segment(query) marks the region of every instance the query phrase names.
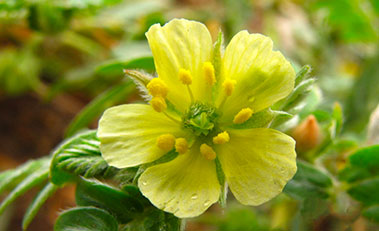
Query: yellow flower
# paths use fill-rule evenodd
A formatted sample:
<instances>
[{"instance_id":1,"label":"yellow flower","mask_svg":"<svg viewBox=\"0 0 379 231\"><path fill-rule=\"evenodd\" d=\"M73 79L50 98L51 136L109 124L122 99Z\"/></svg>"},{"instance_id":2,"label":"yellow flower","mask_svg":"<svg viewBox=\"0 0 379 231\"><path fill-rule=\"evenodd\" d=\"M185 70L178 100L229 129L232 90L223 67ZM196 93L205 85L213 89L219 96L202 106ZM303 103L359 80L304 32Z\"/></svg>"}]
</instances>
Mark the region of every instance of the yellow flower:
<instances>
[{"instance_id":1,"label":"yellow flower","mask_svg":"<svg viewBox=\"0 0 379 231\"><path fill-rule=\"evenodd\" d=\"M243 31L235 35L217 62L213 56L217 53L212 45L212 39L206 27L200 23L183 19L174 19L162 27L157 24L152 26L146 34L152 51L158 76L147 87L153 97L150 105L132 104L117 106L106 110L99 123L98 133L101 143L101 150L103 157L109 165L121 168L136 166L154 161L168 153L179 153L173 160L148 167L139 178L138 185L141 191L156 207L180 217L193 217L201 214L211 205L219 200L222 187L216 166L216 162L220 164L227 183L237 200L246 205L259 205L278 195L296 171L296 157L294 140L281 132L267 128L249 128L241 129L254 114L265 109L286 96L293 90L295 73L292 67L279 51L274 51L271 39L259 34L253 34Z\"/></svg>"}]
</instances>

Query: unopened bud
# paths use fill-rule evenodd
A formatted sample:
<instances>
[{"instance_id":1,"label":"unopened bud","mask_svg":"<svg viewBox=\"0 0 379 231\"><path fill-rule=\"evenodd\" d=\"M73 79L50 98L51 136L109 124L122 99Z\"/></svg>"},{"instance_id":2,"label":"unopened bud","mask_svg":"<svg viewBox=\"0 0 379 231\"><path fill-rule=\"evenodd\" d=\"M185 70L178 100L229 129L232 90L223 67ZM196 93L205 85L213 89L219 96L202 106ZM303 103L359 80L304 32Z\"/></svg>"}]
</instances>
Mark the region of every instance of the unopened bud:
<instances>
[{"instance_id":1,"label":"unopened bud","mask_svg":"<svg viewBox=\"0 0 379 231\"><path fill-rule=\"evenodd\" d=\"M296 149L299 151L303 152L308 151L314 148L319 144L320 140L320 129L318 123L316 119L313 115L310 115L299 125L295 128L292 134L294 139L296 140Z\"/></svg>"}]
</instances>

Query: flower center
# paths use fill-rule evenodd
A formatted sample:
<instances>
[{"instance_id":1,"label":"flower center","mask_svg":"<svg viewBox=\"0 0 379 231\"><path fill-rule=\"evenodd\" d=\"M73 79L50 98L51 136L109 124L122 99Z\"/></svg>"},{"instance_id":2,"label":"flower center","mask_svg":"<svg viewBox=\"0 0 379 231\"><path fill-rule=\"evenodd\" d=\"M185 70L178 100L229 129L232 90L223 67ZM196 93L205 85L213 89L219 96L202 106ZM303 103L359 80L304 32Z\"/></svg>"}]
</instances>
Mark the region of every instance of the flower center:
<instances>
[{"instance_id":1,"label":"flower center","mask_svg":"<svg viewBox=\"0 0 379 231\"><path fill-rule=\"evenodd\" d=\"M194 133L194 134L198 136L203 135L207 136L216 126L218 115L216 112L216 108L210 105L199 102L195 102L189 107L188 111L184 114L183 119L183 126L186 128L190 128Z\"/></svg>"}]
</instances>

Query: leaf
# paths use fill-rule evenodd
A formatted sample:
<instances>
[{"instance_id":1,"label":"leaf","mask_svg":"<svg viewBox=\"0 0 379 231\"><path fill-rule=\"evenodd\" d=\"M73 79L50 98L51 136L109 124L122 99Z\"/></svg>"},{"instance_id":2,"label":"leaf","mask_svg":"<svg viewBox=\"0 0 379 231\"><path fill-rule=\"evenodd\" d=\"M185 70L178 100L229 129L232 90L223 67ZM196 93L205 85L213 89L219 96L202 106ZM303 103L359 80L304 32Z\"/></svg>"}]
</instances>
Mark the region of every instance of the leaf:
<instances>
[{"instance_id":1,"label":"leaf","mask_svg":"<svg viewBox=\"0 0 379 231\"><path fill-rule=\"evenodd\" d=\"M119 102L126 100L130 94L134 92L135 88L133 83L130 80L119 85L115 86L98 96L93 100L77 115L75 117L66 130L65 137L69 137L73 135L81 129L85 127L90 123L97 117L107 108Z\"/></svg>"},{"instance_id":2,"label":"leaf","mask_svg":"<svg viewBox=\"0 0 379 231\"><path fill-rule=\"evenodd\" d=\"M0 194L6 190L11 189L17 185L19 183L26 177L42 167L46 167L46 163L50 162L50 158L41 158L43 159L29 161L15 169L9 170L0 174Z\"/></svg>"},{"instance_id":3,"label":"leaf","mask_svg":"<svg viewBox=\"0 0 379 231\"><path fill-rule=\"evenodd\" d=\"M58 218L54 226L54 231L94 231L92 230L100 231L118 231L118 224L115 218L110 214L104 210L98 208L90 207L78 207L76 208L70 209L63 212Z\"/></svg>"},{"instance_id":4,"label":"leaf","mask_svg":"<svg viewBox=\"0 0 379 231\"><path fill-rule=\"evenodd\" d=\"M132 220L136 216L143 211L143 207L138 200L133 198L133 196L128 194L124 192L109 186L98 182L89 181L82 179L78 184L76 192L76 203L81 206L93 206L101 208L106 210L115 216L119 223L124 224Z\"/></svg>"},{"instance_id":5,"label":"leaf","mask_svg":"<svg viewBox=\"0 0 379 231\"><path fill-rule=\"evenodd\" d=\"M377 64L379 63L379 52L375 57L368 59L364 65L362 74L356 78L355 82L352 87L345 109L346 121L344 129L352 130L354 132L360 132L364 130L367 125L371 113L379 103L378 91L379 81L379 69Z\"/></svg>"},{"instance_id":6,"label":"leaf","mask_svg":"<svg viewBox=\"0 0 379 231\"><path fill-rule=\"evenodd\" d=\"M379 193L378 195L379 187L379 177L376 177L371 179L365 180L356 184L355 184L347 190L350 196L366 205L368 205L379 204Z\"/></svg>"},{"instance_id":7,"label":"leaf","mask_svg":"<svg viewBox=\"0 0 379 231\"><path fill-rule=\"evenodd\" d=\"M124 69L141 69L152 72L155 71L155 67L153 57L149 56L147 57L140 57L133 59L125 61L116 60L108 62L97 67L95 71L96 74L105 75L120 75L122 74Z\"/></svg>"},{"instance_id":8,"label":"leaf","mask_svg":"<svg viewBox=\"0 0 379 231\"><path fill-rule=\"evenodd\" d=\"M22 224L23 230L26 230L42 206L46 201L46 200L59 188L50 182L46 184L46 185L42 191L40 191L36 197L33 202L28 208L24 216Z\"/></svg>"},{"instance_id":9,"label":"leaf","mask_svg":"<svg viewBox=\"0 0 379 231\"><path fill-rule=\"evenodd\" d=\"M288 182L284 189L284 192L297 199L302 199L314 197L323 198L327 198L329 195L327 189L332 186L332 182L329 176L319 170L311 165L301 161L298 161L297 164L298 169L297 172L292 180Z\"/></svg>"},{"instance_id":10,"label":"leaf","mask_svg":"<svg viewBox=\"0 0 379 231\"><path fill-rule=\"evenodd\" d=\"M320 0L318 1L314 1L312 5L316 9L322 9L327 12L325 20L328 26L332 28L336 34L344 41L349 43L366 42L377 42L377 35L374 29L374 21L371 23L369 15L370 10L368 10L362 5L362 1L340 0L336 1L324 0Z\"/></svg>"},{"instance_id":11,"label":"leaf","mask_svg":"<svg viewBox=\"0 0 379 231\"><path fill-rule=\"evenodd\" d=\"M182 224L181 226L182 221L178 218L173 215L154 208L154 209L147 210L142 216L126 225L123 231L136 231L134 230L143 231L156 231L160 230L169 231L180 231L181 229Z\"/></svg>"},{"instance_id":12,"label":"leaf","mask_svg":"<svg viewBox=\"0 0 379 231\"><path fill-rule=\"evenodd\" d=\"M333 119L335 122L335 133L337 136L340 132L342 128L343 120L343 114L342 109L340 104L336 102L334 105L333 111L332 114Z\"/></svg>"},{"instance_id":13,"label":"leaf","mask_svg":"<svg viewBox=\"0 0 379 231\"><path fill-rule=\"evenodd\" d=\"M100 53L101 54L104 50L104 48L98 43L72 30L65 30L61 35L61 42L65 45L72 47L84 53L86 53L94 57L98 58Z\"/></svg>"},{"instance_id":14,"label":"leaf","mask_svg":"<svg viewBox=\"0 0 379 231\"><path fill-rule=\"evenodd\" d=\"M349 182L353 182L367 178L372 177L379 176L379 145L374 145L368 147L362 148L357 151L349 156L349 160L350 164L346 168L339 172L339 179Z\"/></svg>"},{"instance_id":15,"label":"leaf","mask_svg":"<svg viewBox=\"0 0 379 231\"><path fill-rule=\"evenodd\" d=\"M49 166L49 162L44 162L44 165L42 165L36 170L31 174L29 175L24 179L11 191L0 205L0 214L2 214L6 208L8 206L27 191L35 186L36 186L47 180L49 171L48 166Z\"/></svg>"},{"instance_id":16,"label":"leaf","mask_svg":"<svg viewBox=\"0 0 379 231\"><path fill-rule=\"evenodd\" d=\"M365 209L362 211L362 215L369 219L369 220L379 223L379 205L375 205L370 207L369 207Z\"/></svg>"},{"instance_id":17,"label":"leaf","mask_svg":"<svg viewBox=\"0 0 379 231\"><path fill-rule=\"evenodd\" d=\"M357 167L368 168L372 170L378 170L379 168L379 145L373 145L359 150L353 154L349 157L350 163L352 165Z\"/></svg>"},{"instance_id":18,"label":"leaf","mask_svg":"<svg viewBox=\"0 0 379 231\"><path fill-rule=\"evenodd\" d=\"M54 184L59 185L75 180L78 175L88 178L102 175L110 168L102 157L99 148L100 143L96 135L96 130L91 130L89 131L83 132L65 141L53 152L53 156L50 173L51 180Z\"/></svg>"}]
</instances>

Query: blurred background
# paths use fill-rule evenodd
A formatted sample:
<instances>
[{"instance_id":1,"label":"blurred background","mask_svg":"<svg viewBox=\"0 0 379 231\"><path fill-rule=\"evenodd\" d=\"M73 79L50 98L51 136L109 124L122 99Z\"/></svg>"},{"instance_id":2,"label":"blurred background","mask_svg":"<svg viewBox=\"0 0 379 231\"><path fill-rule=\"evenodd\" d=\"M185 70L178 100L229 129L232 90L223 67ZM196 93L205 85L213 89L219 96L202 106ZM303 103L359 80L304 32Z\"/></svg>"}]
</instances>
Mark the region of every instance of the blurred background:
<instances>
[{"instance_id":1,"label":"blurred background","mask_svg":"<svg viewBox=\"0 0 379 231\"><path fill-rule=\"evenodd\" d=\"M379 102L379 16L379 0L142 0L0 0L0 171L15 167L29 159L45 156L63 139L86 127L96 128L98 118L105 109L113 105L143 100L139 97L134 84L123 75L123 68L138 68L154 74L154 63L144 34L151 25L157 23L163 24L173 18L184 18L197 20L205 23L215 40L221 28L226 45L237 31L246 29L252 33L261 33L271 37L277 49L283 52L297 70L306 63L312 67L311 75L316 79L315 84L306 97L297 117L280 128L296 138L299 158L316 166L322 162L322 167L331 177L333 185L326 189L327 197L297 198L287 194L282 194L270 202L258 207L249 207L238 204L231 196L225 209L216 204L204 215L187 221L187 231L204 230L236 231L264 230L369 231L379 230L379 225L361 216L362 203L348 196L338 172L346 167L348 156L360 147L379 143L379 108L375 109ZM51 230L58 212L75 205L74 188L66 187L55 194L42 209L28 230ZM24 212L34 193L29 193L0 218L0 231L19 230ZM338 127L338 135L330 129Z\"/></svg>"}]
</instances>

